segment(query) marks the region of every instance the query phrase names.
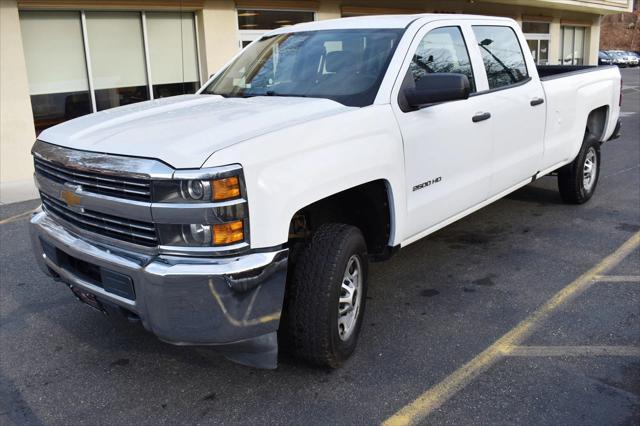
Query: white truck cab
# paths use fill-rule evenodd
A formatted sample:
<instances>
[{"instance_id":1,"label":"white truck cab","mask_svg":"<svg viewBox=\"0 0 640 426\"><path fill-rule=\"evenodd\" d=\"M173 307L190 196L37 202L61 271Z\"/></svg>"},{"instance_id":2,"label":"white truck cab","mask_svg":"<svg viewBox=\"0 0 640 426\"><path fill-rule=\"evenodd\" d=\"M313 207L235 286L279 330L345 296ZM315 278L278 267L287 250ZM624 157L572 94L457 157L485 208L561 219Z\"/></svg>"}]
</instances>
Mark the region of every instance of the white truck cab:
<instances>
[{"instance_id":1,"label":"white truck cab","mask_svg":"<svg viewBox=\"0 0 640 426\"><path fill-rule=\"evenodd\" d=\"M197 93L129 105L74 119L44 131L34 145L35 176L44 208L31 219L31 235L38 262L45 273L68 284L79 299L105 312L119 312L139 320L161 339L173 343L217 346L236 362L269 369L277 366L278 338L295 354L318 365L337 367L353 353L364 315L368 265L547 174L557 174L561 197L568 203L583 204L594 194L599 174L601 143L618 136L621 80L617 67L535 66L517 22L510 19L478 16L427 14L350 18L301 24L275 30L249 45L218 72Z\"/></svg>"}]
</instances>

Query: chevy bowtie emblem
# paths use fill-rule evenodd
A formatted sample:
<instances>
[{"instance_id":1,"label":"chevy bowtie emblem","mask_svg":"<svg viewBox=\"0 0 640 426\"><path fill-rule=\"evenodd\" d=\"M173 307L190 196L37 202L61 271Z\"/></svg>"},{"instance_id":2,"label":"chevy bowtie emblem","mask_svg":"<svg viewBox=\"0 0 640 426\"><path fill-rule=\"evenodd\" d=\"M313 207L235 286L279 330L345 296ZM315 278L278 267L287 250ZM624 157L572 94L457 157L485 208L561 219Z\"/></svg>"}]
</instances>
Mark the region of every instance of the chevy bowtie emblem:
<instances>
[{"instance_id":1,"label":"chevy bowtie emblem","mask_svg":"<svg viewBox=\"0 0 640 426\"><path fill-rule=\"evenodd\" d=\"M75 209L79 208L80 203L81 201L81 197L75 193L75 187L66 187L62 189L60 195L62 200L64 200L69 208Z\"/></svg>"}]
</instances>

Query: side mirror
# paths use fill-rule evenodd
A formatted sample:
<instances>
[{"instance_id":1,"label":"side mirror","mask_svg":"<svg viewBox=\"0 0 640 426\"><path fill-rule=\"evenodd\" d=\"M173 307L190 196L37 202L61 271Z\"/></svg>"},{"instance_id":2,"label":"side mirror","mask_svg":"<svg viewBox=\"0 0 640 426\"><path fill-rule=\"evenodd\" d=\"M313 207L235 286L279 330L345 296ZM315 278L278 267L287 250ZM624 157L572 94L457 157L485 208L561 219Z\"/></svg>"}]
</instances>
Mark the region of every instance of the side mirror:
<instances>
[{"instance_id":1,"label":"side mirror","mask_svg":"<svg viewBox=\"0 0 640 426\"><path fill-rule=\"evenodd\" d=\"M470 92L470 84L467 76L462 74L450 73L435 73L427 75L415 82L415 87L405 89L404 93L408 106L415 108L419 108L429 104L439 103L443 102L468 99Z\"/></svg>"}]
</instances>

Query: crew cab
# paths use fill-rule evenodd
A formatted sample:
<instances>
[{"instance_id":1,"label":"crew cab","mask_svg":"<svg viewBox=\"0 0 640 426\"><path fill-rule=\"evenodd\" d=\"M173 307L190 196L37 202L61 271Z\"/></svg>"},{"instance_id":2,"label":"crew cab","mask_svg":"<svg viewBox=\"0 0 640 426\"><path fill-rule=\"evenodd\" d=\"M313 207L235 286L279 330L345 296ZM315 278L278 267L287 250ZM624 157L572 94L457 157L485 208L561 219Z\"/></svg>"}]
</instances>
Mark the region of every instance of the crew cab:
<instances>
[{"instance_id":1,"label":"crew cab","mask_svg":"<svg viewBox=\"0 0 640 426\"><path fill-rule=\"evenodd\" d=\"M43 210L31 217L31 236L38 263L46 274L67 284L80 300L104 312L117 312L138 321L164 341L180 345L211 345L241 364L275 369L279 345L314 364L337 368L352 354L363 322L369 262L384 260L400 249L546 175L557 175L560 194L567 203L582 204L594 194L599 176L602 143L619 135L621 80L617 67L536 66L518 24L510 19L479 16L426 14L351 18L307 23L273 30L248 46L211 78L196 94L172 97L124 106L78 118L43 131L32 149Z\"/></svg>"}]
</instances>

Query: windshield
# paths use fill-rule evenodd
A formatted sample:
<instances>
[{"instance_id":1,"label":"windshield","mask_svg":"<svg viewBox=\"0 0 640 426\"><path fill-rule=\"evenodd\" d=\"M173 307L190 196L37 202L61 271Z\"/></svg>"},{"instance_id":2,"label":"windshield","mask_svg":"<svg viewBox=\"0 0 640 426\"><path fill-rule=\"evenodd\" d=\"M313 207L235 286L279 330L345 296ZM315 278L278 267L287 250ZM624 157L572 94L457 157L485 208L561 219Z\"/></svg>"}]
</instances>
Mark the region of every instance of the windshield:
<instances>
[{"instance_id":1,"label":"windshield","mask_svg":"<svg viewBox=\"0 0 640 426\"><path fill-rule=\"evenodd\" d=\"M386 69L403 31L399 29L362 29L356 30L330 30L288 33L265 37L251 45L228 67L203 90L202 94L215 94L227 97L277 96L290 96L324 98L333 100L348 106L365 106L373 103Z\"/></svg>"}]
</instances>

